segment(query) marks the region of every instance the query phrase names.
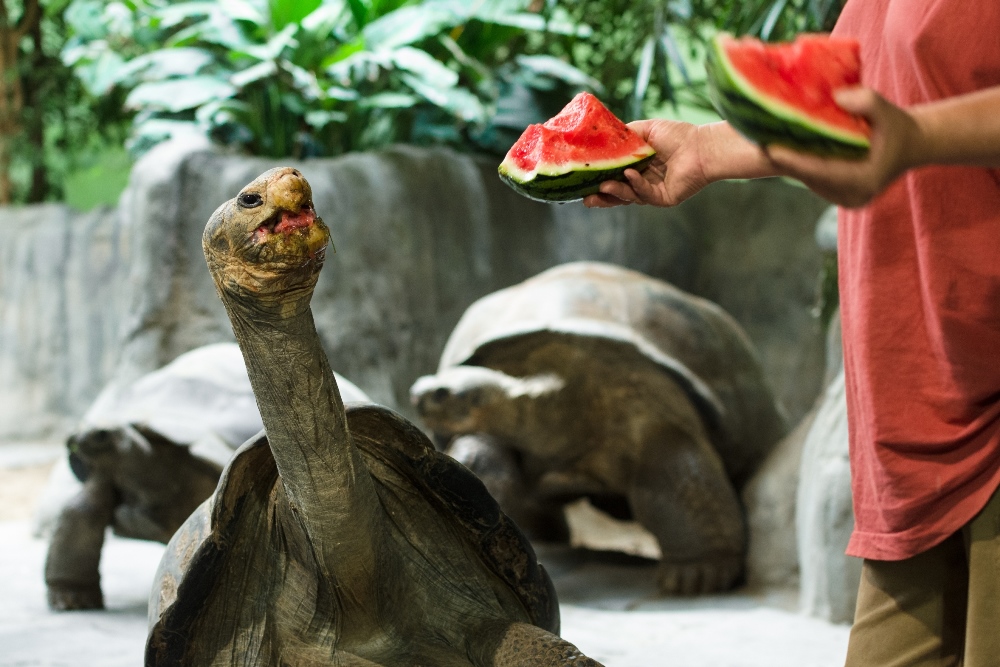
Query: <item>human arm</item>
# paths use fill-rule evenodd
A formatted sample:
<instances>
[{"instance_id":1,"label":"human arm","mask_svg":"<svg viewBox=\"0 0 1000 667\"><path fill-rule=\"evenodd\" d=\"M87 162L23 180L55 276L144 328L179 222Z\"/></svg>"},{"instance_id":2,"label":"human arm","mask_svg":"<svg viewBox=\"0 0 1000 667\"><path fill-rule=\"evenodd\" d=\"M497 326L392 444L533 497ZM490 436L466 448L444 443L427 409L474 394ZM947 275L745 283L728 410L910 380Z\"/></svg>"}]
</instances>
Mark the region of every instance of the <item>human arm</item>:
<instances>
[{"instance_id":1,"label":"human arm","mask_svg":"<svg viewBox=\"0 0 1000 667\"><path fill-rule=\"evenodd\" d=\"M821 196L840 205L854 207L866 204L908 169L934 164L1000 167L1000 85L976 92L902 109L893 105L870 89L860 88L838 91L836 101L843 108L868 119L872 127L871 146L868 156L860 161L825 159L776 146L766 149L766 155L776 173L798 179Z\"/></svg>"},{"instance_id":2,"label":"human arm","mask_svg":"<svg viewBox=\"0 0 1000 667\"><path fill-rule=\"evenodd\" d=\"M585 198L584 205L598 207L634 203L670 206L679 203L709 183L728 178L752 178L781 175L796 178L819 195L837 204L850 207L863 206L908 169L934 164L946 164L1000 167L1000 86L901 110L868 88L839 90L835 96L838 105L868 120L872 128L870 152L861 160L823 158L772 145L763 150L744 138L726 123L696 126L659 120L630 123L658 152L657 158L642 174L627 169L625 183L607 182L601 185L601 194Z\"/></svg>"},{"instance_id":3,"label":"human arm","mask_svg":"<svg viewBox=\"0 0 1000 667\"><path fill-rule=\"evenodd\" d=\"M631 122L629 126L656 150L656 156L642 173L630 168L625 171L626 182L607 181L602 184L600 193L586 197L583 203L589 207L603 208L635 203L668 206L679 204L713 181L734 178L755 178L775 175L774 166L757 146L738 133L727 123L721 122L704 125L657 119Z\"/></svg>"}]
</instances>

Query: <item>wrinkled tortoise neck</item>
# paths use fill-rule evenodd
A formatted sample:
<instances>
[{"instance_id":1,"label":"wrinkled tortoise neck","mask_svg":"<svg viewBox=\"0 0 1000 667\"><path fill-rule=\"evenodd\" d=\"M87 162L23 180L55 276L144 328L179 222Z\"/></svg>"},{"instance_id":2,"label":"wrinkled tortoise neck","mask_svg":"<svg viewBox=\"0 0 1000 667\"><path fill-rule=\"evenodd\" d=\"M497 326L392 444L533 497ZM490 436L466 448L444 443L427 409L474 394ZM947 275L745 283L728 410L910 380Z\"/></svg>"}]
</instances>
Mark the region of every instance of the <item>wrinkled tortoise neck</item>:
<instances>
[{"instance_id":1,"label":"wrinkled tortoise neck","mask_svg":"<svg viewBox=\"0 0 1000 667\"><path fill-rule=\"evenodd\" d=\"M321 345L310 308L285 316L249 311L223 296L243 356L285 492L297 517L302 521L315 550L331 568L331 575L353 576L352 573L334 572L333 564L371 562L375 559L349 558L338 552L339 545L352 545L351 550L358 555L370 546L374 549L372 527L378 523L376 515L379 506L373 482L349 433L343 403L332 371Z\"/></svg>"}]
</instances>

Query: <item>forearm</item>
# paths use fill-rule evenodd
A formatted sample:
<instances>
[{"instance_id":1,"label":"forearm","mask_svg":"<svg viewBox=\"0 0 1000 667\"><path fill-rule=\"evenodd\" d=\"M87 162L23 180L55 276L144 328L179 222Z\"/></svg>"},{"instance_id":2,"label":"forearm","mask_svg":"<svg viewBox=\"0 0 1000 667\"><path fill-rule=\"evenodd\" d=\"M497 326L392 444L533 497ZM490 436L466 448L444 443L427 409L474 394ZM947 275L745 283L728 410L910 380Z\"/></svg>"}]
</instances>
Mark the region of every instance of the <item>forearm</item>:
<instances>
[{"instance_id":1,"label":"forearm","mask_svg":"<svg viewBox=\"0 0 1000 667\"><path fill-rule=\"evenodd\" d=\"M730 179L748 179L777 176L774 166L766 157L760 147L744 137L725 121L699 126L702 168L706 177L709 182Z\"/></svg>"},{"instance_id":2,"label":"forearm","mask_svg":"<svg viewBox=\"0 0 1000 667\"><path fill-rule=\"evenodd\" d=\"M1000 85L977 92L912 107L907 110L915 121L918 129L916 139L911 145L906 159L908 168L932 164L958 164L989 167L1000 167Z\"/></svg>"}]
</instances>

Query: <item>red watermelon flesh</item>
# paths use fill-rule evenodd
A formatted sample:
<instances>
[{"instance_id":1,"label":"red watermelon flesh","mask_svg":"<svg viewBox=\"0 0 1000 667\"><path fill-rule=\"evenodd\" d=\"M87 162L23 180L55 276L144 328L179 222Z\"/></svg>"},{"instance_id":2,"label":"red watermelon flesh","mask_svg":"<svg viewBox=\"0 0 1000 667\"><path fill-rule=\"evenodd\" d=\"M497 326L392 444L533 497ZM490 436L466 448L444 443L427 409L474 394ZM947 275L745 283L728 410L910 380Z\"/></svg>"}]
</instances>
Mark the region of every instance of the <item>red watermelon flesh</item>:
<instances>
[{"instance_id":1,"label":"red watermelon flesh","mask_svg":"<svg viewBox=\"0 0 1000 667\"><path fill-rule=\"evenodd\" d=\"M642 138L623 123L592 94L583 91L577 95L561 112L544 123L529 126L507 154L500 168L502 174L521 182L531 181L536 175L555 176L585 170L596 172L638 162L652 156L654 151Z\"/></svg>"},{"instance_id":2,"label":"red watermelon flesh","mask_svg":"<svg viewBox=\"0 0 1000 667\"><path fill-rule=\"evenodd\" d=\"M861 82L861 64L859 43L853 39L835 38L824 35L801 35L793 43L777 44L766 44L757 39L746 37L737 39L726 35L720 35L716 42L725 55L731 72L737 75L758 98L766 98L768 106L781 105L788 114L805 118L812 124L825 125L842 133L862 137L870 137L870 127L866 120L841 109L834 100L833 93L838 89L858 86Z\"/></svg>"}]
</instances>

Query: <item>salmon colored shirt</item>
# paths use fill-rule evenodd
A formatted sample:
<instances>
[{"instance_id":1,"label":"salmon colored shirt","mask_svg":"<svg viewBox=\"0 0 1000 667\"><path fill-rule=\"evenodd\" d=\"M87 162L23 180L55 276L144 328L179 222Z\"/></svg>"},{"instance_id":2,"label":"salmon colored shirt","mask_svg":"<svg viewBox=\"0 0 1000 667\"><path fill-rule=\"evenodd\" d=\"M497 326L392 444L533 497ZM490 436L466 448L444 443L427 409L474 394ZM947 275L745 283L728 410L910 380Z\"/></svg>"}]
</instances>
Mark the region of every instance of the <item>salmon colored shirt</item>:
<instances>
[{"instance_id":1,"label":"salmon colored shirt","mask_svg":"<svg viewBox=\"0 0 1000 667\"><path fill-rule=\"evenodd\" d=\"M847 554L878 560L900 560L932 548L972 519L1000 485L1000 169L935 166L910 171L865 208L841 211L839 226L840 283L855 523ZM833 34L860 40L863 83L904 107L1000 85L1000 0L849 0Z\"/></svg>"}]
</instances>

